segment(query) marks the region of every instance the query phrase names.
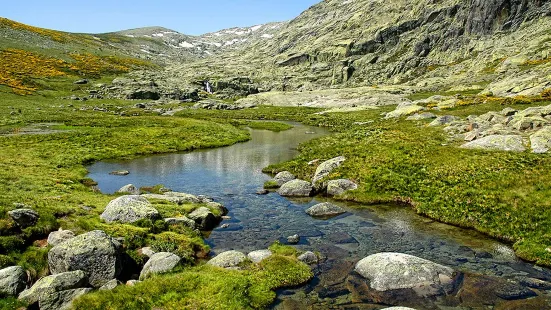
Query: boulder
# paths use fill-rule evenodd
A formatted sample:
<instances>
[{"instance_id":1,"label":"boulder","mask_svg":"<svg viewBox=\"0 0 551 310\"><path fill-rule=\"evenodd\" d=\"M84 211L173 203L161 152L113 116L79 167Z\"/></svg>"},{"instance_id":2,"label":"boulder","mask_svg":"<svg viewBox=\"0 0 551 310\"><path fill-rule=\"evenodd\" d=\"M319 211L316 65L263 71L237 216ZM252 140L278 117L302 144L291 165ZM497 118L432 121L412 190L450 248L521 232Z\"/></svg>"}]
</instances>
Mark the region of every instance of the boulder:
<instances>
[{"instance_id":1,"label":"boulder","mask_svg":"<svg viewBox=\"0 0 551 310\"><path fill-rule=\"evenodd\" d=\"M147 199L155 199L168 201L174 203L181 205L181 204L190 203L200 203L205 202L197 196L185 193L173 192L167 192L163 194L148 194L140 195L143 197Z\"/></svg>"},{"instance_id":2,"label":"boulder","mask_svg":"<svg viewBox=\"0 0 551 310\"><path fill-rule=\"evenodd\" d=\"M126 99L132 99L151 100L157 100L161 98L161 97L160 93L156 90L151 88L149 89L140 89L131 91L126 94Z\"/></svg>"},{"instance_id":3,"label":"boulder","mask_svg":"<svg viewBox=\"0 0 551 310\"><path fill-rule=\"evenodd\" d=\"M141 247L140 253L145 256L150 257L156 253L151 247L143 247L142 249Z\"/></svg>"},{"instance_id":4,"label":"boulder","mask_svg":"<svg viewBox=\"0 0 551 310\"><path fill-rule=\"evenodd\" d=\"M33 210L27 208L23 208L21 209L16 209L8 212L8 214L14 221L19 227L24 228L30 227L36 225L36 222L37 224L39 218L39 214Z\"/></svg>"},{"instance_id":5,"label":"boulder","mask_svg":"<svg viewBox=\"0 0 551 310\"><path fill-rule=\"evenodd\" d=\"M34 304L40 300L46 298L53 293L85 287L88 283L85 272L77 269L76 271L60 273L42 278L35 283L31 288L21 292L18 298L30 304Z\"/></svg>"},{"instance_id":6,"label":"boulder","mask_svg":"<svg viewBox=\"0 0 551 310\"><path fill-rule=\"evenodd\" d=\"M196 222L193 220L187 217L183 216L184 217L172 218L166 218L165 221L168 225L182 225L188 227L193 230L196 229Z\"/></svg>"},{"instance_id":7,"label":"boulder","mask_svg":"<svg viewBox=\"0 0 551 310\"><path fill-rule=\"evenodd\" d=\"M545 127L534 134L530 136L530 137L532 152L535 153L541 154L542 153L547 153L551 148L551 127Z\"/></svg>"},{"instance_id":8,"label":"boulder","mask_svg":"<svg viewBox=\"0 0 551 310\"><path fill-rule=\"evenodd\" d=\"M518 113L518 112L519 111L512 108L508 107L504 109L500 112L501 115L506 117L513 116Z\"/></svg>"},{"instance_id":9,"label":"boulder","mask_svg":"<svg viewBox=\"0 0 551 310\"><path fill-rule=\"evenodd\" d=\"M140 194L140 190L136 188L133 184L129 184L120 188L117 192L117 193L133 195L138 195Z\"/></svg>"},{"instance_id":10,"label":"boulder","mask_svg":"<svg viewBox=\"0 0 551 310\"><path fill-rule=\"evenodd\" d=\"M306 210L306 213L311 216L316 217L329 217L336 216L347 212L343 209L333 204L326 202L327 203L323 203L317 204L313 206Z\"/></svg>"},{"instance_id":11,"label":"boulder","mask_svg":"<svg viewBox=\"0 0 551 310\"><path fill-rule=\"evenodd\" d=\"M298 244L300 241L300 236L297 234L290 236L287 237L287 242L290 244Z\"/></svg>"},{"instance_id":12,"label":"boulder","mask_svg":"<svg viewBox=\"0 0 551 310\"><path fill-rule=\"evenodd\" d=\"M130 223L145 219L149 219L154 220L160 218L159 212L155 209L147 199L141 196L133 195L129 195L116 198L109 203L100 217L102 219L109 223L113 222Z\"/></svg>"},{"instance_id":13,"label":"boulder","mask_svg":"<svg viewBox=\"0 0 551 310\"><path fill-rule=\"evenodd\" d=\"M250 260L255 263L259 263L265 259L266 259L272 256L273 255L272 251L265 249L267 250L259 250L251 252L247 255Z\"/></svg>"},{"instance_id":14,"label":"boulder","mask_svg":"<svg viewBox=\"0 0 551 310\"><path fill-rule=\"evenodd\" d=\"M188 214L188 217L195 222L197 228L204 231L209 231L215 228L221 220L220 218L215 216L207 207L201 207Z\"/></svg>"},{"instance_id":15,"label":"boulder","mask_svg":"<svg viewBox=\"0 0 551 310\"><path fill-rule=\"evenodd\" d=\"M471 149L496 150L503 151L524 152L525 148L523 144L522 136L518 135L491 135L469 142L461 146L462 148Z\"/></svg>"},{"instance_id":16,"label":"boulder","mask_svg":"<svg viewBox=\"0 0 551 310\"><path fill-rule=\"evenodd\" d=\"M451 268L417 257L405 254L397 253L379 253L367 257L359 261L355 267L355 271L364 278L369 280L369 287L376 292L386 292L396 290L402 290L406 289L413 290L418 296L423 297L442 295L453 291L458 279L456 272Z\"/></svg>"},{"instance_id":17,"label":"boulder","mask_svg":"<svg viewBox=\"0 0 551 310\"><path fill-rule=\"evenodd\" d=\"M358 189L358 185L351 181L346 179L340 179L338 180L330 180L327 185L327 194L331 196L335 196L340 195L347 191L354 190Z\"/></svg>"},{"instance_id":18,"label":"boulder","mask_svg":"<svg viewBox=\"0 0 551 310\"><path fill-rule=\"evenodd\" d=\"M120 244L102 231L91 231L68 240L52 248L48 254L48 260L50 271L54 275L70 271L81 270L85 272L91 285L98 288L119 275L121 271Z\"/></svg>"},{"instance_id":19,"label":"boulder","mask_svg":"<svg viewBox=\"0 0 551 310\"><path fill-rule=\"evenodd\" d=\"M130 174L130 172L126 170L119 170L117 171L113 171L109 173L110 175L121 176L125 176Z\"/></svg>"},{"instance_id":20,"label":"boulder","mask_svg":"<svg viewBox=\"0 0 551 310\"><path fill-rule=\"evenodd\" d=\"M338 156L340 157L333 158L324 162L317 167L316 171L312 180L312 183L315 184L322 179L330 174L334 170L342 165L342 163L347 159L343 156Z\"/></svg>"},{"instance_id":21,"label":"boulder","mask_svg":"<svg viewBox=\"0 0 551 310\"><path fill-rule=\"evenodd\" d=\"M293 197L308 197L312 194L313 190L312 184L302 180L296 179L282 185L276 192L282 196Z\"/></svg>"},{"instance_id":22,"label":"boulder","mask_svg":"<svg viewBox=\"0 0 551 310\"><path fill-rule=\"evenodd\" d=\"M74 82L74 84L79 85L83 85L88 84L89 81L86 79L80 79L82 80L78 80Z\"/></svg>"},{"instance_id":23,"label":"boulder","mask_svg":"<svg viewBox=\"0 0 551 310\"><path fill-rule=\"evenodd\" d=\"M416 121L425 120L429 119L433 119L437 117L435 114L428 112L424 112L426 113L418 113L410 116L405 120Z\"/></svg>"},{"instance_id":24,"label":"boulder","mask_svg":"<svg viewBox=\"0 0 551 310\"><path fill-rule=\"evenodd\" d=\"M126 286L134 286L142 282L143 281L135 280L130 280L126 282Z\"/></svg>"},{"instance_id":25,"label":"boulder","mask_svg":"<svg viewBox=\"0 0 551 310\"><path fill-rule=\"evenodd\" d=\"M222 253L221 253L216 256L210 260L207 264L210 265L219 267L224 268L230 268L234 269L239 267L239 265L243 263L247 260L247 256L241 252L235 251L227 251Z\"/></svg>"},{"instance_id":26,"label":"boulder","mask_svg":"<svg viewBox=\"0 0 551 310\"><path fill-rule=\"evenodd\" d=\"M318 256L314 253L310 251L308 251L298 256L298 260L304 263L309 265L313 264L317 264L319 261L319 260Z\"/></svg>"},{"instance_id":27,"label":"boulder","mask_svg":"<svg viewBox=\"0 0 551 310\"><path fill-rule=\"evenodd\" d=\"M276 186L280 187L284 184L295 179L297 177L291 173L287 171L284 171L279 173L271 180L273 181L278 185Z\"/></svg>"},{"instance_id":28,"label":"boulder","mask_svg":"<svg viewBox=\"0 0 551 310\"><path fill-rule=\"evenodd\" d=\"M206 204L209 209L222 216L227 215L229 211L228 210L226 207L219 203L215 202L207 202Z\"/></svg>"},{"instance_id":29,"label":"boulder","mask_svg":"<svg viewBox=\"0 0 551 310\"><path fill-rule=\"evenodd\" d=\"M19 266L12 266L0 270L0 296L4 295L7 296L16 296L25 289L28 277L27 278L27 274L23 268Z\"/></svg>"},{"instance_id":30,"label":"boulder","mask_svg":"<svg viewBox=\"0 0 551 310\"><path fill-rule=\"evenodd\" d=\"M172 253L164 252L160 252L152 255L146 263L143 268L140 274L140 280L143 280L153 274L160 274L172 271L176 267L180 264L182 259L178 256Z\"/></svg>"},{"instance_id":31,"label":"boulder","mask_svg":"<svg viewBox=\"0 0 551 310\"><path fill-rule=\"evenodd\" d=\"M409 104L411 105L404 105L400 106L395 110L386 114L385 118L388 119L393 118L397 118L410 115L422 111L426 110L425 109L424 107L413 104Z\"/></svg>"},{"instance_id":32,"label":"boulder","mask_svg":"<svg viewBox=\"0 0 551 310\"><path fill-rule=\"evenodd\" d=\"M75 233L69 230L65 230L59 229L61 230L55 231L50 233L47 240L48 244L52 246L55 246L67 240L69 240L75 237Z\"/></svg>"},{"instance_id":33,"label":"boulder","mask_svg":"<svg viewBox=\"0 0 551 310\"><path fill-rule=\"evenodd\" d=\"M458 119L454 116L448 115L444 115L446 116L440 116L430 123L429 126L439 126L443 125L448 124Z\"/></svg>"},{"instance_id":34,"label":"boulder","mask_svg":"<svg viewBox=\"0 0 551 310\"><path fill-rule=\"evenodd\" d=\"M56 292L49 294L44 295L39 301L40 310L68 310L72 309L72 301L75 299L92 291L92 288L79 288L77 289L73 289Z\"/></svg>"},{"instance_id":35,"label":"boulder","mask_svg":"<svg viewBox=\"0 0 551 310\"><path fill-rule=\"evenodd\" d=\"M99 288L100 292L102 290L112 290L116 288L118 286L123 284L118 280L116 279L112 279Z\"/></svg>"}]
</instances>

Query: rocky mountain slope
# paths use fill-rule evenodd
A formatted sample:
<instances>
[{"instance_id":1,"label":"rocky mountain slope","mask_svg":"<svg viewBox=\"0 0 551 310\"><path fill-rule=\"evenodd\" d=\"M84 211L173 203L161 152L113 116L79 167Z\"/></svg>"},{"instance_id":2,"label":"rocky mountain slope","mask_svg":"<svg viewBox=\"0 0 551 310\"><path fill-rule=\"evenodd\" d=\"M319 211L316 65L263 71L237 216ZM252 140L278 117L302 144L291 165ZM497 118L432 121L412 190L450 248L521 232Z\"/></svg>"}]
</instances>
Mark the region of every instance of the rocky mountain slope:
<instances>
[{"instance_id":1,"label":"rocky mountain slope","mask_svg":"<svg viewBox=\"0 0 551 310\"><path fill-rule=\"evenodd\" d=\"M346 87L396 84L411 86L427 91L481 91L485 89L501 96L514 94L529 95L538 93L547 86L547 76L551 73L549 51L551 40L551 2L538 0L506 1L442 0L398 1L366 0L325 0L314 6L281 28L270 40L252 45L243 50L231 51L193 63L174 66L168 74L191 80L247 75L264 90L310 90L331 87Z\"/></svg>"}]
</instances>

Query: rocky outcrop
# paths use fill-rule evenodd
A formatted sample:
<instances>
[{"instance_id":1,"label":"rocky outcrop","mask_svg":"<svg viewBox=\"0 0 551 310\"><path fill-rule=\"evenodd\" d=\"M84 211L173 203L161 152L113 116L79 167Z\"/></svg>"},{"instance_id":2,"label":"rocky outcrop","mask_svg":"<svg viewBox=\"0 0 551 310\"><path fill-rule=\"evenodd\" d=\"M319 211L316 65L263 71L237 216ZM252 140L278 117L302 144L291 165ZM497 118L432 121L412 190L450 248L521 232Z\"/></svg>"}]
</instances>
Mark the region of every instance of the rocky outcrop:
<instances>
[{"instance_id":1,"label":"rocky outcrop","mask_svg":"<svg viewBox=\"0 0 551 310\"><path fill-rule=\"evenodd\" d=\"M79 270L61 273L42 278L35 283L31 288L24 291L17 297L29 304L33 304L45 300L49 300L50 296L56 293L85 287L88 283L86 275L83 271Z\"/></svg>"},{"instance_id":2,"label":"rocky outcrop","mask_svg":"<svg viewBox=\"0 0 551 310\"><path fill-rule=\"evenodd\" d=\"M312 184L308 182L301 180L296 179L282 185L277 191L281 196L292 197L308 197L312 194L313 190Z\"/></svg>"},{"instance_id":3,"label":"rocky outcrop","mask_svg":"<svg viewBox=\"0 0 551 310\"><path fill-rule=\"evenodd\" d=\"M551 127L545 127L534 134L530 136L531 147L533 153L548 153L551 148Z\"/></svg>"},{"instance_id":4,"label":"rocky outcrop","mask_svg":"<svg viewBox=\"0 0 551 310\"><path fill-rule=\"evenodd\" d=\"M154 220L160 218L160 214L151 204L147 199L141 196L132 195L118 197L109 203L100 217L102 219L109 223L113 222L132 223L145 219L149 219Z\"/></svg>"},{"instance_id":5,"label":"rocky outcrop","mask_svg":"<svg viewBox=\"0 0 551 310\"><path fill-rule=\"evenodd\" d=\"M333 158L324 162L318 166L315 172L314 176L312 180L312 184L315 184L327 176L337 168L341 166L342 164L346 159L344 156L338 156L340 157Z\"/></svg>"},{"instance_id":6,"label":"rocky outcrop","mask_svg":"<svg viewBox=\"0 0 551 310\"><path fill-rule=\"evenodd\" d=\"M218 225L222 218L215 216L211 210L205 207L201 207L188 214L187 217L195 222L197 228L204 231L209 231L213 229Z\"/></svg>"},{"instance_id":7,"label":"rocky outcrop","mask_svg":"<svg viewBox=\"0 0 551 310\"><path fill-rule=\"evenodd\" d=\"M398 290L410 290L420 297L425 297L443 295L454 290L458 280L457 273L451 268L417 257L405 254L397 253L379 253L367 257L361 260L356 264L355 271L370 282L368 283L373 295L382 295Z\"/></svg>"},{"instance_id":8,"label":"rocky outcrop","mask_svg":"<svg viewBox=\"0 0 551 310\"><path fill-rule=\"evenodd\" d=\"M129 184L120 188L117 192L118 193L123 194L134 195L138 195L140 194L140 190L136 188L133 184Z\"/></svg>"},{"instance_id":9,"label":"rocky outcrop","mask_svg":"<svg viewBox=\"0 0 551 310\"><path fill-rule=\"evenodd\" d=\"M337 196L342 194L348 191L355 190L359 187L358 186L357 184L349 180L345 179L340 179L338 180L330 180L327 184L327 194L331 196Z\"/></svg>"},{"instance_id":10,"label":"rocky outcrop","mask_svg":"<svg viewBox=\"0 0 551 310\"><path fill-rule=\"evenodd\" d=\"M51 273L55 275L66 272L80 270L86 274L91 285L98 288L119 275L122 268L121 264L120 251L121 245L110 237L103 231L93 231L78 236L59 244L51 249L48 254L48 262Z\"/></svg>"},{"instance_id":11,"label":"rocky outcrop","mask_svg":"<svg viewBox=\"0 0 551 310\"><path fill-rule=\"evenodd\" d=\"M27 281L27 274L23 268L19 266L13 266L0 270L0 296L16 296L25 289Z\"/></svg>"},{"instance_id":12,"label":"rocky outcrop","mask_svg":"<svg viewBox=\"0 0 551 310\"><path fill-rule=\"evenodd\" d=\"M24 228L30 227L36 225L39 219L39 215L36 211L26 208L21 208L23 209L19 209L13 210L8 212L8 214L19 227Z\"/></svg>"},{"instance_id":13,"label":"rocky outcrop","mask_svg":"<svg viewBox=\"0 0 551 310\"><path fill-rule=\"evenodd\" d=\"M251 261L255 263L259 263L264 260L272 256L273 255L272 251L265 249L267 250L259 250L251 252L247 255L247 256Z\"/></svg>"},{"instance_id":14,"label":"rocky outcrop","mask_svg":"<svg viewBox=\"0 0 551 310\"><path fill-rule=\"evenodd\" d=\"M233 268L231 269L239 268L239 265L243 263L247 260L247 256L241 252L235 251L228 251L219 254L210 260L207 264L210 265L219 267L224 268Z\"/></svg>"},{"instance_id":15,"label":"rocky outcrop","mask_svg":"<svg viewBox=\"0 0 551 310\"><path fill-rule=\"evenodd\" d=\"M493 150L504 151L523 152L525 149L523 142L522 136L518 135L491 135L462 145L462 148L470 149Z\"/></svg>"},{"instance_id":16,"label":"rocky outcrop","mask_svg":"<svg viewBox=\"0 0 551 310\"><path fill-rule=\"evenodd\" d=\"M148 277L153 274L160 274L172 271L176 267L180 264L182 259L178 256L174 254L166 252L160 252L152 255L146 263L143 268L140 274L140 280L144 280Z\"/></svg>"},{"instance_id":17,"label":"rocky outcrop","mask_svg":"<svg viewBox=\"0 0 551 310\"><path fill-rule=\"evenodd\" d=\"M346 213L347 212L343 209L333 204L329 203L325 202L327 203L321 203L313 206L306 210L306 213L311 216L315 217L319 217L326 218L335 216Z\"/></svg>"},{"instance_id":18,"label":"rocky outcrop","mask_svg":"<svg viewBox=\"0 0 551 310\"><path fill-rule=\"evenodd\" d=\"M55 246L63 242L73 238L75 237L75 235L72 231L68 230L61 230L50 233L47 240L49 245L54 246Z\"/></svg>"}]
</instances>

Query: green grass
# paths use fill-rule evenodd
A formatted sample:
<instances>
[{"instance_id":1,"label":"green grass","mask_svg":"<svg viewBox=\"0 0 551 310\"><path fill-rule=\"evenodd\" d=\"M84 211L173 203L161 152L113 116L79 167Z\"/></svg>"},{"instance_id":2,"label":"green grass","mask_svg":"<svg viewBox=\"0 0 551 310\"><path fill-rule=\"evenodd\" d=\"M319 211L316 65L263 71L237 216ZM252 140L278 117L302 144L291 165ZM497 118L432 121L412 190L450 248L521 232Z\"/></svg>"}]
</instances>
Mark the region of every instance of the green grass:
<instances>
[{"instance_id":1,"label":"green grass","mask_svg":"<svg viewBox=\"0 0 551 310\"><path fill-rule=\"evenodd\" d=\"M289 124L280 122L264 121L260 122L261 121L252 121L247 123L247 127L254 129L259 129L272 131L277 132L285 131L290 129L294 127L293 126Z\"/></svg>"},{"instance_id":2,"label":"green grass","mask_svg":"<svg viewBox=\"0 0 551 310\"><path fill-rule=\"evenodd\" d=\"M307 281L314 275L308 266L297 261L295 257L289 256L274 255L258 265L251 265L244 271L226 270L209 266L192 267L175 274L154 277L133 287L121 286L112 291L99 291L83 296L74 302L74 309L98 310L121 309L149 309L153 308L176 309L255 309L268 307L275 298L275 290L282 287L299 285Z\"/></svg>"}]
</instances>

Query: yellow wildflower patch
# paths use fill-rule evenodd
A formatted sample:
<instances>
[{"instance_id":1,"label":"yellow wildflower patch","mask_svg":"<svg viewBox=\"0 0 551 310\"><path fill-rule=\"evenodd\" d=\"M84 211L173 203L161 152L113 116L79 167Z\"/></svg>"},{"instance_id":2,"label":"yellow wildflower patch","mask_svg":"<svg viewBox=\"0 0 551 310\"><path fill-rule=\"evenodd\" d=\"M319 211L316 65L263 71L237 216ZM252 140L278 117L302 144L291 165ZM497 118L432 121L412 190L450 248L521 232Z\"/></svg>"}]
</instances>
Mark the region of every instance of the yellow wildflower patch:
<instances>
[{"instance_id":1,"label":"yellow wildflower patch","mask_svg":"<svg viewBox=\"0 0 551 310\"><path fill-rule=\"evenodd\" d=\"M36 33L43 36L49 37L53 40L59 42L67 42L70 38L69 34L58 31L41 28L23 24L4 18L0 18L0 25L6 26L14 29L23 30L31 32Z\"/></svg>"}]
</instances>

